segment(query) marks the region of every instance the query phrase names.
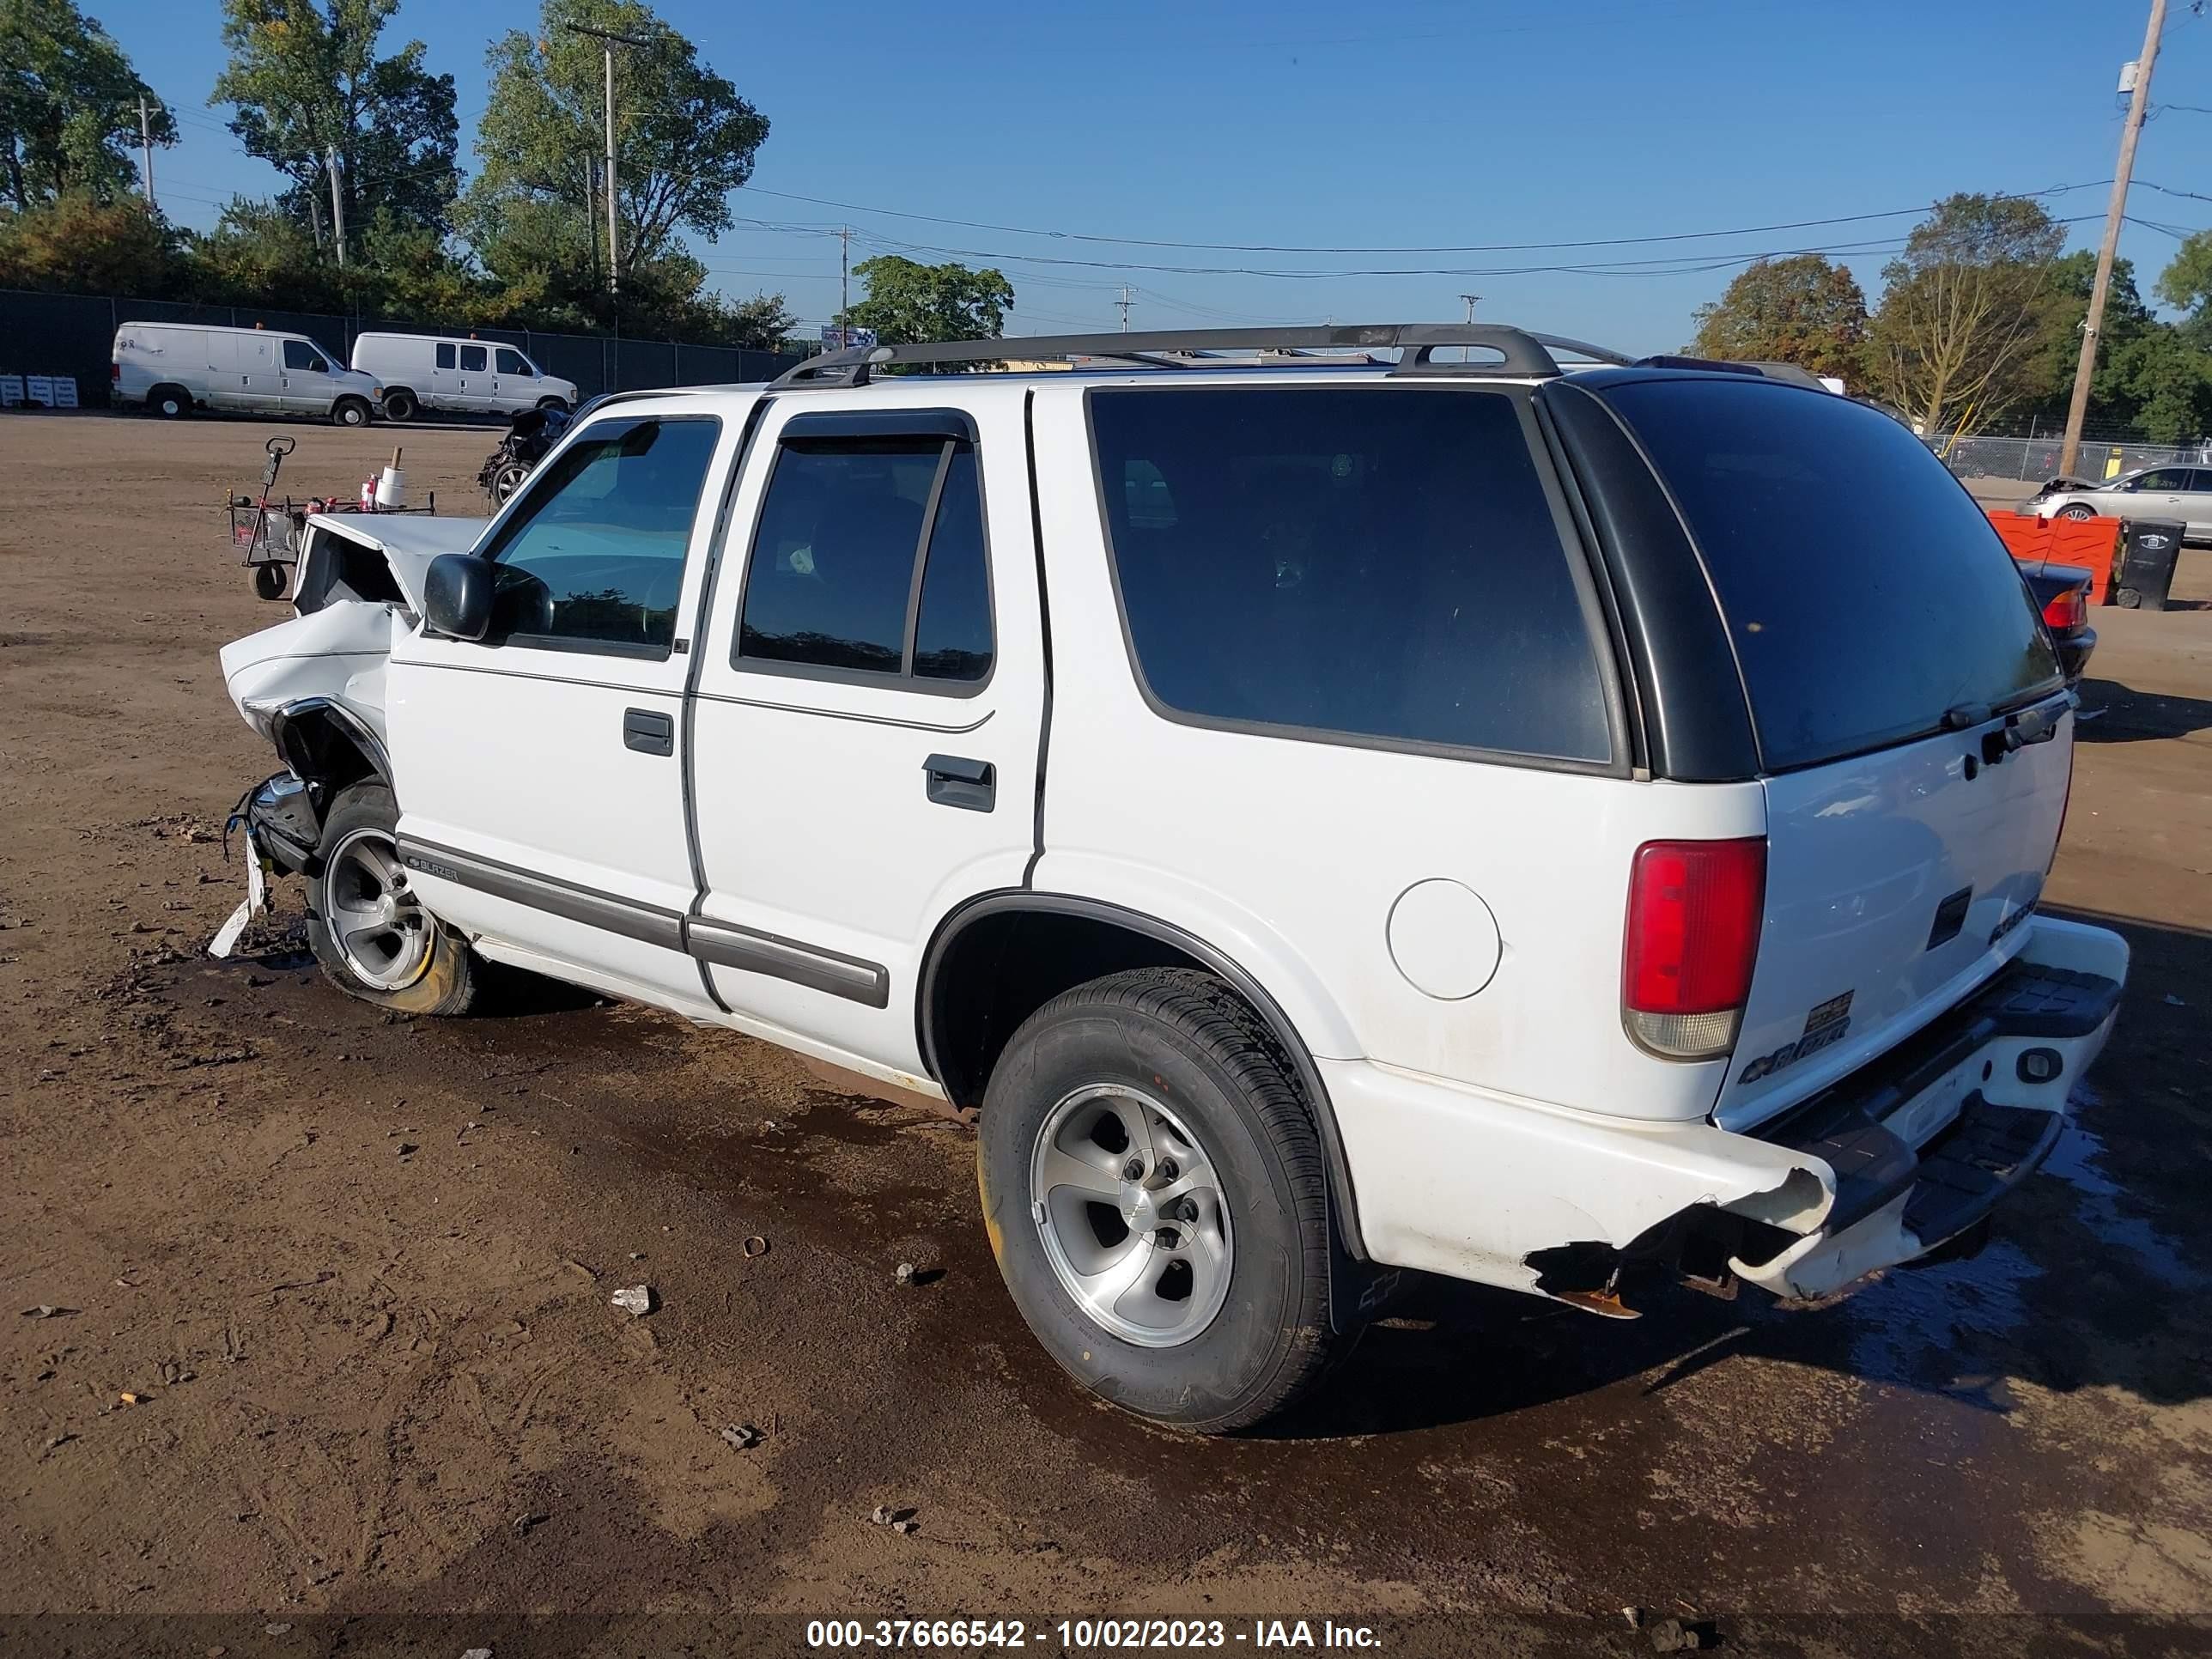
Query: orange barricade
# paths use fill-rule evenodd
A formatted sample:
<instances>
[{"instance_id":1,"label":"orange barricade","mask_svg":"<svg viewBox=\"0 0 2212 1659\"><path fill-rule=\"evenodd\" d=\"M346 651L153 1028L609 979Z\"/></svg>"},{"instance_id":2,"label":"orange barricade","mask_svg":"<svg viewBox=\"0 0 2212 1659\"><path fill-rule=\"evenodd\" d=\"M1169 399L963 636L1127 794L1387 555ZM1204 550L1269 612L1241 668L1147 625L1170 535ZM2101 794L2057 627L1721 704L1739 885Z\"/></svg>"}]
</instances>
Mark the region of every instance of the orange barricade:
<instances>
[{"instance_id":1,"label":"orange barricade","mask_svg":"<svg viewBox=\"0 0 2212 1659\"><path fill-rule=\"evenodd\" d=\"M2091 602L2099 605L2109 603L2122 526L2118 520L2105 518L2083 520L2045 520L2008 511L1990 510L1987 514L2014 558L2018 561L2044 561L2088 569L2092 575Z\"/></svg>"}]
</instances>

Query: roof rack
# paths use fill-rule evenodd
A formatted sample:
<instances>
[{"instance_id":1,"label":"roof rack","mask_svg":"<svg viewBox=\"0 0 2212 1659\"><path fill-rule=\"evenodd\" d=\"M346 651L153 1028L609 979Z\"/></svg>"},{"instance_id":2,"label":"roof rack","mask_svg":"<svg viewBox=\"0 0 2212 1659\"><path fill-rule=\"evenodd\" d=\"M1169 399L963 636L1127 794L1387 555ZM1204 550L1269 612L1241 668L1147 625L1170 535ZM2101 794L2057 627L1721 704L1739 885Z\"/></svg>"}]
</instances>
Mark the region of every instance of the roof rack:
<instances>
[{"instance_id":1,"label":"roof rack","mask_svg":"<svg viewBox=\"0 0 2212 1659\"><path fill-rule=\"evenodd\" d=\"M1206 354L1231 351L1291 354L1401 350L1392 374L1472 377L1553 377L1563 372L1554 352L1626 367L1635 360L1621 353L1581 341L1490 324L1387 324L1382 325L1224 328L1018 337L842 349L808 358L771 383L780 389L846 387L868 385L874 368L894 365L979 365L1013 359L1086 358L1131 362L1169 370L1235 365ZM1438 348L1480 347L1498 353L1497 362L1434 362Z\"/></svg>"}]
</instances>

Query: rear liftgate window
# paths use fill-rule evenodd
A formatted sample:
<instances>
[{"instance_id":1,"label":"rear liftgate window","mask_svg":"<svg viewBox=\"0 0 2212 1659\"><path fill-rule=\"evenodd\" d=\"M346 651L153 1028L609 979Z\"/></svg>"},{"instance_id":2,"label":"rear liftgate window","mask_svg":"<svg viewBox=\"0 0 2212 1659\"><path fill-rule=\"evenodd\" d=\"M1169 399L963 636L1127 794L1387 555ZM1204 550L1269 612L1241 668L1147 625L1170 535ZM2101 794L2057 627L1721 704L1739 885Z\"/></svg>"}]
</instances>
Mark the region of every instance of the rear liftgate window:
<instances>
[{"instance_id":1,"label":"rear liftgate window","mask_svg":"<svg viewBox=\"0 0 2212 1659\"><path fill-rule=\"evenodd\" d=\"M1495 391L1297 388L1097 391L1091 416L1122 605L1140 674L1157 702L1196 721L1595 763L1611 759L1604 691L1588 622L1513 400Z\"/></svg>"},{"instance_id":2,"label":"rear liftgate window","mask_svg":"<svg viewBox=\"0 0 2212 1659\"><path fill-rule=\"evenodd\" d=\"M1644 443L1686 518L1720 600L1747 682L1764 762L1773 771L1806 767L1937 732L1948 710L2014 706L2059 685L2060 672L2009 556L1984 515L1921 441L1893 419L1844 398L1735 377L1621 384L1603 394Z\"/></svg>"}]
</instances>

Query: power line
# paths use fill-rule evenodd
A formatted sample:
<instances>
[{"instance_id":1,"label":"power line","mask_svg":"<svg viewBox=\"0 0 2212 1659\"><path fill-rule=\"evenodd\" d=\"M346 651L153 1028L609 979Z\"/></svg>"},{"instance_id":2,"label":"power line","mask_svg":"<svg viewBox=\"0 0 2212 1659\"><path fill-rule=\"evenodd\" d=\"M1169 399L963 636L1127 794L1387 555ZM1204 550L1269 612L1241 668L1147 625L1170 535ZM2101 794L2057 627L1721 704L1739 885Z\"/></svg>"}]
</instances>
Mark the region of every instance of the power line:
<instances>
[{"instance_id":1,"label":"power line","mask_svg":"<svg viewBox=\"0 0 2212 1659\"><path fill-rule=\"evenodd\" d=\"M1718 229L1575 240L1474 245L1421 245L1372 246L1270 244L1229 244L1114 236L1100 234L999 224L844 203L746 185L736 186L738 191L852 212L1051 240L1182 251L1333 255L1404 255L1531 252L1643 245L1763 234L1926 215L1930 204L1815 219ZM1995 199L2032 199L2109 185L2108 179L2027 191L2000 193Z\"/></svg>"}]
</instances>

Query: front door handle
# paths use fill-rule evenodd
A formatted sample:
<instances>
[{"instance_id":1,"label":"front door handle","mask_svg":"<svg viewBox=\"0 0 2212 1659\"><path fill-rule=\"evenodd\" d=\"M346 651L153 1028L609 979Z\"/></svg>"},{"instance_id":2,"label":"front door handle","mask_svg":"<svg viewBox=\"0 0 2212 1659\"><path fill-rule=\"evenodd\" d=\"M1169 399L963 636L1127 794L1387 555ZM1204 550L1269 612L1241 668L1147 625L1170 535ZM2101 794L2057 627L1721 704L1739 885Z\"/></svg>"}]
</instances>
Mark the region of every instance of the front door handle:
<instances>
[{"instance_id":1,"label":"front door handle","mask_svg":"<svg viewBox=\"0 0 2212 1659\"><path fill-rule=\"evenodd\" d=\"M624 710L623 732L625 747L639 752L662 757L673 756L674 718L667 713L632 708Z\"/></svg>"},{"instance_id":2,"label":"front door handle","mask_svg":"<svg viewBox=\"0 0 2212 1659\"><path fill-rule=\"evenodd\" d=\"M961 809L987 812L994 811L995 791L995 767L990 763L962 757L935 754L925 760L926 793L928 801Z\"/></svg>"}]
</instances>

